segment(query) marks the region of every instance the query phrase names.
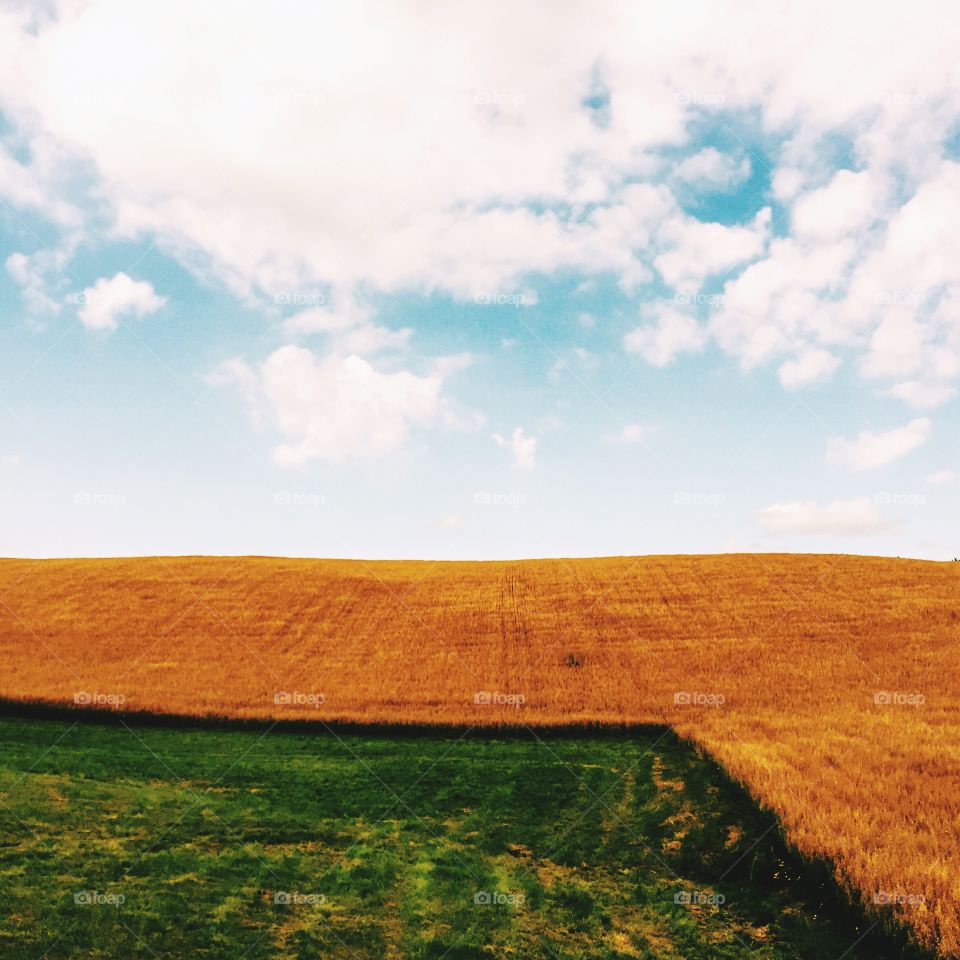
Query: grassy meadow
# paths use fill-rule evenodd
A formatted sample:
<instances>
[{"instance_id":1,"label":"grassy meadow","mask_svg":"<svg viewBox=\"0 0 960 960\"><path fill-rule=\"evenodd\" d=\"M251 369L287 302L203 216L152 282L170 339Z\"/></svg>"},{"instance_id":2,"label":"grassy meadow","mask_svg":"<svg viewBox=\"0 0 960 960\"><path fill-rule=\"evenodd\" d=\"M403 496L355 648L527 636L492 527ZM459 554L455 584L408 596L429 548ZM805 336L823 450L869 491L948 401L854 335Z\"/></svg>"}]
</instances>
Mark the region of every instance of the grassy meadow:
<instances>
[{"instance_id":1,"label":"grassy meadow","mask_svg":"<svg viewBox=\"0 0 960 960\"><path fill-rule=\"evenodd\" d=\"M541 960L655 958L860 959L899 958L897 942L841 902L832 880L786 849L775 819L762 811L707 758L663 729L621 738L516 739L395 738L147 728L8 719L0 721L0 954L7 960L86 958L409 958L463 960L511 956Z\"/></svg>"},{"instance_id":2,"label":"grassy meadow","mask_svg":"<svg viewBox=\"0 0 960 960\"><path fill-rule=\"evenodd\" d=\"M265 719L549 728L558 724L667 724L703 749L779 819L792 843L809 858L824 858L882 926L892 915L910 925L922 941L947 956L960 956L960 679L953 668L960 645L960 564L846 556L738 555L480 563L319 561L254 558L147 558L135 560L0 561L0 696L15 700L122 711Z\"/></svg>"}]
</instances>

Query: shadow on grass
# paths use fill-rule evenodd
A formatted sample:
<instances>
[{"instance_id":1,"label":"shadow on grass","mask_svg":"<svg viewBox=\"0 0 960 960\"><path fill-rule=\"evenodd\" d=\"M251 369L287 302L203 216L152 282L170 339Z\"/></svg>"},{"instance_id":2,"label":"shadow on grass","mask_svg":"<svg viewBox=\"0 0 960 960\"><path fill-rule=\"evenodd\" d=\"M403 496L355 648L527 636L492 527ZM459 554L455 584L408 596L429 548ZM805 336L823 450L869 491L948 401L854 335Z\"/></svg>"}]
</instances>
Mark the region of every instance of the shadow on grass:
<instances>
[{"instance_id":1,"label":"shadow on grass","mask_svg":"<svg viewBox=\"0 0 960 960\"><path fill-rule=\"evenodd\" d=\"M466 741L534 742L548 748L551 741L581 741L587 756L589 741L649 742L676 759L690 754L690 762L677 768L685 779L684 798L696 806L716 803L707 793L721 792L727 809L735 811L742 822L749 824L748 842L728 852L716 829L720 821L692 831L669 861L682 877L707 884L729 884L747 896L758 889L790 890L790 897L806 904L805 915L858 935L852 955L905 960L925 960L935 955L916 944L908 927L891 912L879 910L839 883L829 860L801 855L787 840L774 813L759 806L747 788L731 779L722 767L699 746L679 737L668 726L579 724L533 728L522 725L470 727L435 724L368 724L294 720L276 721L157 714L108 710L49 703L0 700L0 716L30 721L57 721L99 728L134 727L179 730L260 733L265 736L291 734L339 741L404 740L440 741L440 745ZM559 885L554 896L573 928L590 916L593 908L588 889ZM496 815L488 823L481 819L475 824L487 847L504 846L508 837ZM657 805L650 810L648 839L661 843L664 808ZM442 778L435 783L428 778L421 788L444 796L449 788ZM568 858L572 864L589 858L589 851L571 848ZM625 836L617 854L627 865L632 847ZM441 884L443 859L437 861L433 882ZM517 801L521 788L514 784L510 797ZM531 903L543 892L530 887ZM754 913L762 921L766 907ZM480 956L474 951L463 956Z\"/></svg>"}]
</instances>

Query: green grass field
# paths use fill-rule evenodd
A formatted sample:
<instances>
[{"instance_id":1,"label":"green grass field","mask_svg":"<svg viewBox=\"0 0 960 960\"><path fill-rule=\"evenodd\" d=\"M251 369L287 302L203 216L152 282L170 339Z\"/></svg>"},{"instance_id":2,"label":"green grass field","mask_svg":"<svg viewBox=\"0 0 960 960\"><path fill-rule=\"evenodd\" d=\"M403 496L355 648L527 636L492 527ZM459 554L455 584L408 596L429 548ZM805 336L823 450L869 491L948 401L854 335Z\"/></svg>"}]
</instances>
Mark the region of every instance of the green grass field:
<instances>
[{"instance_id":1,"label":"green grass field","mask_svg":"<svg viewBox=\"0 0 960 960\"><path fill-rule=\"evenodd\" d=\"M812 883L784 848L775 821L724 778L715 765L666 732L613 739L420 739L124 727L0 719L0 955L7 960L71 958L424 958L454 960L495 957L542 958L861 958L894 957L855 916L835 909L830 883Z\"/></svg>"}]
</instances>

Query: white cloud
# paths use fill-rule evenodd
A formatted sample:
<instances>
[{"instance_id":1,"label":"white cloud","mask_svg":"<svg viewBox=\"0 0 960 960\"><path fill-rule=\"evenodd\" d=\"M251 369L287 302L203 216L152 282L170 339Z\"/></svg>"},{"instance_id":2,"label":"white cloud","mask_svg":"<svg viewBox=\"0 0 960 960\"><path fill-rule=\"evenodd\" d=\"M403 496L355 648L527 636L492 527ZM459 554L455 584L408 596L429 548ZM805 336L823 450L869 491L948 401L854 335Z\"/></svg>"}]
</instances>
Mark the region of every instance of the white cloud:
<instances>
[{"instance_id":1,"label":"white cloud","mask_svg":"<svg viewBox=\"0 0 960 960\"><path fill-rule=\"evenodd\" d=\"M855 245L849 241L805 245L789 237L773 241L766 257L752 264L725 285L718 310L711 318L709 328L722 347L748 367L767 362L781 355L795 354L805 348L847 343L845 328L838 321L829 302L839 288L855 254Z\"/></svg>"},{"instance_id":2,"label":"white cloud","mask_svg":"<svg viewBox=\"0 0 960 960\"><path fill-rule=\"evenodd\" d=\"M684 159L677 166L674 172L676 177L699 189L707 190L712 189L717 190L728 189L750 178L751 166L748 158L744 156L738 158L723 153L712 147L708 147Z\"/></svg>"},{"instance_id":3,"label":"white cloud","mask_svg":"<svg viewBox=\"0 0 960 960\"><path fill-rule=\"evenodd\" d=\"M391 329L379 324L366 324L350 331L337 341L339 352L367 355L379 353L384 351L402 349L406 347L413 332L411 328Z\"/></svg>"},{"instance_id":4,"label":"white cloud","mask_svg":"<svg viewBox=\"0 0 960 960\"><path fill-rule=\"evenodd\" d=\"M623 340L626 351L640 353L646 361L655 366L666 366L680 353L701 351L706 339L705 333L694 318L669 305L659 305L643 309L643 314L651 319L646 324L628 333Z\"/></svg>"},{"instance_id":5,"label":"white cloud","mask_svg":"<svg viewBox=\"0 0 960 960\"><path fill-rule=\"evenodd\" d=\"M773 173L771 187L774 196L781 202L788 202L794 200L805 184L806 178L804 171L788 166L779 166Z\"/></svg>"},{"instance_id":6,"label":"white cloud","mask_svg":"<svg viewBox=\"0 0 960 960\"><path fill-rule=\"evenodd\" d=\"M930 150L930 139L950 127L942 105L955 101L959 79L935 65L952 63L953 31L921 29L938 18L936 4L919 10L909 25L894 12L865 12L858 3L839 13L823 1L781 12L758 2L730 10L699 11L694 25L683 7L657 17L655 25L630 6L557 9L546 1L478 18L458 2L438 14L420 6L401 11L382 1L301 6L284 0L266 18L256 6L230 7L230 30L220 28L224 8L175 0L145 12L115 0L64 0L54 18L5 11L0 50L0 91L34 159L8 174L22 203L52 201L71 186L56 170L56 160L82 158L97 175L97 193L124 234L154 233L189 263L199 254L230 283L271 289L279 279L323 280L346 290L367 283L382 290L444 288L462 293L501 288L527 271L575 266L589 275L613 270L630 285L646 255L642 235L617 244L595 219L582 220L583 205L598 203L613 214L604 225L629 219L628 183L668 175L657 151L686 145L690 121L717 110L755 111L762 131L790 138L785 165L803 187L811 178L811 145L835 129L850 129L862 164L889 167L909 156L920 174L942 150ZM749 164L708 147L678 161L680 175L696 182L734 183ZM603 125L583 101L596 86L598 70L611 97ZM808 68L812 36L824 44L829 71ZM858 35L856 50L821 36L829 14L832 37ZM922 109L898 104L897 91L925 95ZM546 39L576 36L558 59Z\"/></svg>"},{"instance_id":7,"label":"white cloud","mask_svg":"<svg viewBox=\"0 0 960 960\"><path fill-rule=\"evenodd\" d=\"M941 469L928 475L926 479L927 484L934 486L946 485L952 483L957 479L957 475L954 471L947 469Z\"/></svg>"},{"instance_id":8,"label":"white cloud","mask_svg":"<svg viewBox=\"0 0 960 960\"><path fill-rule=\"evenodd\" d=\"M862 375L910 383L929 370L946 386L960 379L960 231L960 170L946 146L957 125L960 73L952 69L960 31L937 0L919 0L906 17L897 5L810 3L783 7L757 2L664 11L653 20L635 5L557 6L544 0L478 17L463 3L401 9L379 0L304 6L281 0L267 17L255 4L227 7L176 0L147 9L116 0L61 0L55 16L34 16L14 5L0 12L0 106L15 131L0 144L0 193L19 208L36 210L70 230L82 224L95 238L148 236L191 268L217 277L244 294L317 285L345 292L443 291L465 299L482 292L513 292L527 275L570 271L581 295L595 290L595 277L610 275L631 295L657 277L684 293L729 272L724 301L711 308L707 333L744 366L774 361L788 385L804 382L825 352L859 355ZM771 193L789 209L790 233L771 240L769 222L702 224L679 207L672 186L734 183L749 171L746 160L693 144L694 124L734 110L776 159ZM402 348L403 333L355 324L337 351ZM600 81L611 97L602 122L583 102ZM843 161L856 169L837 171L837 130L850 140Z\"/></svg>"},{"instance_id":9,"label":"white cloud","mask_svg":"<svg viewBox=\"0 0 960 960\"><path fill-rule=\"evenodd\" d=\"M518 425L507 440L499 434L493 434L492 438L497 445L511 453L514 465L519 469L524 470L532 469L535 463L535 457L538 438L526 435L524 429Z\"/></svg>"},{"instance_id":10,"label":"white cloud","mask_svg":"<svg viewBox=\"0 0 960 960\"><path fill-rule=\"evenodd\" d=\"M462 516L450 514L442 517L438 523L441 529L450 530L458 530L462 528L464 522Z\"/></svg>"},{"instance_id":11,"label":"white cloud","mask_svg":"<svg viewBox=\"0 0 960 960\"><path fill-rule=\"evenodd\" d=\"M796 389L829 376L839 366L840 360L828 351L821 348L803 347L796 357L786 361L779 366L778 373L781 383L788 389Z\"/></svg>"},{"instance_id":12,"label":"white cloud","mask_svg":"<svg viewBox=\"0 0 960 960\"><path fill-rule=\"evenodd\" d=\"M366 285L382 290L443 288L462 296L505 290L524 273L573 265L589 273L630 268L639 255L597 237L597 227L564 206L600 201L622 207L624 176L642 171L644 148L681 135L686 110L660 79L661 107L638 115L624 90L624 115L599 131L582 101L590 86L605 32L600 19L571 9L557 29L585 31L560 63L533 40L549 8L478 18L457 3L437 16L423 8L402 12L382 2L304 7L283 1L268 18L255 7L230 7L230 30L222 30L223 7L202 10L182 0L147 13L112 0L78 4L65 0L58 16L40 20L32 29L13 13L5 13L0 51L0 88L27 136L62 143L99 173L99 191L123 235L153 234L190 264L199 255L237 289L287 287L300 282L325 282L347 291ZM560 207L537 211L519 206L543 200ZM619 62L636 55L625 48L615 54ZM454 59L440 52L460 48Z\"/></svg>"},{"instance_id":13,"label":"white cloud","mask_svg":"<svg viewBox=\"0 0 960 960\"><path fill-rule=\"evenodd\" d=\"M17 161L0 142L0 198L4 198L17 207L38 211L63 227L70 228L77 226L81 220L81 214L77 208L58 194L62 185L58 181L59 172L53 168L56 157L52 155L51 145L40 139L35 142L32 162L24 164Z\"/></svg>"},{"instance_id":14,"label":"white cloud","mask_svg":"<svg viewBox=\"0 0 960 960\"><path fill-rule=\"evenodd\" d=\"M381 372L359 356L318 356L307 348L289 345L274 351L256 371L241 361L230 361L214 374L214 382L234 382L263 406L287 441L274 448L274 462L283 467L297 466L315 460L339 463L349 460L375 460L399 450L416 427L431 427L443 415L443 376L435 370L423 377L409 371Z\"/></svg>"},{"instance_id":15,"label":"white cloud","mask_svg":"<svg viewBox=\"0 0 960 960\"><path fill-rule=\"evenodd\" d=\"M960 163L940 162L914 194L892 217L880 243L866 254L852 276L845 305L866 333L867 351L862 364L863 375L873 378L917 379L955 380L960 372L960 238L955 226L960 214Z\"/></svg>"},{"instance_id":16,"label":"white cloud","mask_svg":"<svg viewBox=\"0 0 960 960\"><path fill-rule=\"evenodd\" d=\"M869 171L855 173L848 170L840 170L828 185L800 196L793 205L792 216L794 230L802 236L828 240L866 228L877 222L886 211L886 202L889 192L889 184L881 177Z\"/></svg>"},{"instance_id":17,"label":"white cloud","mask_svg":"<svg viewBox=\"0 0 960 960\"><path fill-rule=\"evenodd\" d=\"M372 320L373 312L369 307L347 300L334 307L329 305L311 306L296 313L284 320L283 325L286 332L292 335L320 333L329 334L340 333Z\"/></svg>"},{"instance_id":18,"label":"white cloud","mask_svg":"<svg viewBox=\"0 0 960 960\"><path fill-rule=\"evenodd\" d=\"M62 306L48 295L46 274L50 268L47 250L31 256L16 252L8 256L5 263L8 274L20 286L23 299L28 308L37 313L57 314Z\"/></svg>"},{"instance_id":19,"label":"white cloud","mask_svg":"<svg viewBox=\"0 0 960 960\"><path fill-rule=\"evenodd\" d=\"M917 418L902 427L879 433L861 431L855 439L833 437L828 441L827 462L843 465L855 470L868 470L877 468L900 458L922 445L930 435L931 425L928 418Z\"/></svg>"},{"instance_id":20,"label":"white cloud","mask_svg":"<svg viewBox=\"0 0 960 960\"><path fill-rule=\"evenodd\" d=\"M708 277L723 273L759 256L765 249L771 217L771 210L764 207L749 226L727 226L719 223L703 222L692 217L676 216L662 224L657 231L657 240L668 248L654 259L653 265L669 286L685 290L697 290Z\"/></svg>"},{"instance_id":21,"label":"white cloud","mask_svg":"<svg viewBox=\"0 0 960 960\"><path fill-rule=\"evenodd\" d=\"M755 511L754 520L770 535L865 535L877 533L890 528L892 524L882 516L874 501L863 497L844 501L835 501L824 507L813 501L791 501L777 504Z\"/></svg>"},{"instance_id":22,"label":"white cloud","mask_svg":"<svg viewBox=\"0 0 960 960\"><path fill-rule=\"evenodd\" d=\"M77 315L83 324L90 329L112 330L117 327L120 319L125 316L142 317L155 312L166 303L166 298L157 295L151 283L131 279L126 273L120 272L109 279L99 278L93 286L85 289L77 299L81 305Z\"/></svg>"},{"instance_id":23,"label":"white cloud","mask_svg":"<svg viewBox=\"0 0 960 960\"><path fill-rule=\"evenodd\" d=\"M607 434L604 438L607 443L616 444L632 444L640 442L656 431L655 427L639 424L627 424L619 432L612 434Z\"/></svg>"},{"instance_id":24,"label":"white cloud","mask_svg":"<svg viewBox=\"0 0 960 960\"><path fill-rule=\"evenodd\" d=\"M960 217L960 166L934 154L923 178L906 182L906 202L893 202L892 171L839 172L826 186L803 193L794 205L794 232L771 243L768 256L751 264L725 285L723 301L710 319L710 330L723 348L749 366L781 357L797 356L803 351L832 351L837 347L859 354L859 369L864 378L894 380L888 390L918 409L928 409L948 399L960 375L960 239L952 226ZM926 387L904 386L924 379Z\"/></svg>"},{"instance_id":25,"label":"white cloud","mask_svg":"<svg viewBox=\"0 0 960 960\"><path fill-rule=\"evenodd\" d=\"M919 409L930 409L940 406L956 396L957 388L947 384L934 382L912 380L896 384L888 390L887 394L902 400L912 407Z\"/></svg>"}]
</instances>

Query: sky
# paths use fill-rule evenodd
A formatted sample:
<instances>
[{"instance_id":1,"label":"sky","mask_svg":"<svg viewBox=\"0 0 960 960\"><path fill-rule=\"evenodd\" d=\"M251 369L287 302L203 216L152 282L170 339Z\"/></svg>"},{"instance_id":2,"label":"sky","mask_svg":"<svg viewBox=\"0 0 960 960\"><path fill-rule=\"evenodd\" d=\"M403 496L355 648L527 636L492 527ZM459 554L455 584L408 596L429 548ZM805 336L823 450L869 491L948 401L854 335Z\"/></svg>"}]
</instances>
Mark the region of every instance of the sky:
<instances>
[{"instance_id":1,"label":"sky","mask_svg":"<svg viewBox=\"0 0 960 960\"><path fill-rule=\"evenodd\" d=\"M844 552L949 559L960 556L960 21L952 3L627 3L545 2L147 3L118 0L28 4L6 0L0 17L0 555L29 557L192 554L475 559L744 551Z\"/></svg>"}]
</instances>

